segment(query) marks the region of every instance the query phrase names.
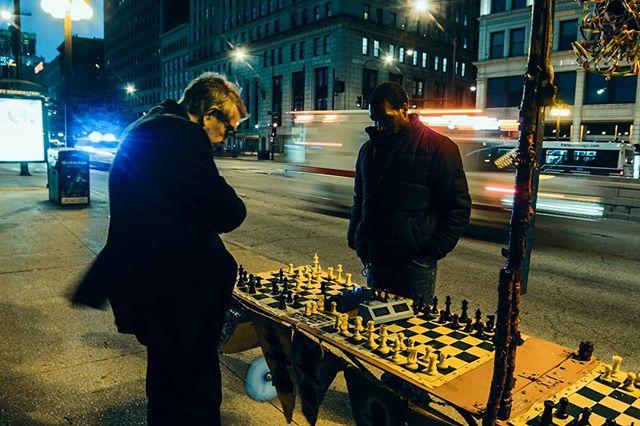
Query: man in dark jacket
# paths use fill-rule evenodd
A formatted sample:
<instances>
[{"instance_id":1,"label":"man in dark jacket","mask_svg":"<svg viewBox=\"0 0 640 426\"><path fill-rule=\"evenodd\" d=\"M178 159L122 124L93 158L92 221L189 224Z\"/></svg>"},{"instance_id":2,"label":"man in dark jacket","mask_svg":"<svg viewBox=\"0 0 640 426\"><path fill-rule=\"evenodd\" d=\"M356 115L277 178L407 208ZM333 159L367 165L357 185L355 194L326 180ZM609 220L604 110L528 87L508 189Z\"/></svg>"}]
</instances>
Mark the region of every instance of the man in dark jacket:
<instances>
[{"instance_id":1,"label":"man in dark jacket","mask_svg":"<svg viewBox=\"0 0 640 426\"><path fill-rule=\"evenodd\" d=\"M220 425L221 382L217 346L224 317L233 290L237 264L220 239L219 234L232 231L242 223L246 215L245 205L220 175L213 160L211 144L220 143L248 115L237 87L218 74L206 73L190 83L179 102L165 100L127 128L110 171L109 184L111 218L106 245L76 290L72 302L95 307L104 306L108 297L119 332L134 334L147 348L147 372L148 424L153 425Z\"/></svg>"},{"instance_id":2,"label":"man in dark jacket","mask_svg":"<svg viewBox=\"0 0 640 426\"><path fill-rule=\"evenodd\" d=\"M377 86L371 97L369 111L375 126L366 129L370 139L361 147L356 166L355 193L348 233L348 243L364 263L370 287L388 290L392 293L407 297L423 296L428 303L434 295L437 261L447 255L456 245L462 230L469 222L471 200L458 148L450 139L436 132L421 122L417 114L408 114L408 95L398 83L388 82Z\"/></svg>"}]
</instances>

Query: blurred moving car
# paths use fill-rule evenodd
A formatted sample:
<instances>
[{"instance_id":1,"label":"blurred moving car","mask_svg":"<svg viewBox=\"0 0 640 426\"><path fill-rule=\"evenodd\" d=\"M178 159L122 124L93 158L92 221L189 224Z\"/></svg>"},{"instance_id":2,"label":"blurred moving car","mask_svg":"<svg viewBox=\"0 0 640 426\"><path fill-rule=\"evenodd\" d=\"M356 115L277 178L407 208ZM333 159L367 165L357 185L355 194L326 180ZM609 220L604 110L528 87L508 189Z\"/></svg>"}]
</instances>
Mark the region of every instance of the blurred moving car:
<instances>
[{"instance_id":1,"label":"blurred moving car","mask_svg":"<svg viewBox=\"0 0 640 426\"><path fill-rule=\"evenodd\" d=\"M118 149L121 142L112 134L108 133L104 135L98 132L93 132L85 137L77 138L75 146L78 149L85 151L89 153L91 166L97 168L109 168Z\"/></svg>"}]
</instances>

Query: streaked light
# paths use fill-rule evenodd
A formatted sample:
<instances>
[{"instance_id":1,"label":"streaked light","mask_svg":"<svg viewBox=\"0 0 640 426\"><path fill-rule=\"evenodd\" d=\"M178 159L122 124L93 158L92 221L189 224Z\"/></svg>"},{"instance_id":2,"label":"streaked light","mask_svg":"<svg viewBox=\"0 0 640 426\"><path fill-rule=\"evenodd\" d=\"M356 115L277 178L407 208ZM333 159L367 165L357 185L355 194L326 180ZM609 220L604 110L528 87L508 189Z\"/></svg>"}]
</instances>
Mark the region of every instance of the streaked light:
<instances>
[{"instance_id":1,"label":"streaked light","mask_svg":"<svg viewBox=\"0 0 640 426\"><path fill-rule=\"evenodd\" d=\"M604 213L604 208L602 205L594 203L577 201L569 201L541 200L539 199L536 204L536 209L538 212L562 215L569 215L593 218L602 218ZM513 199L510 197L504 197L501 201L504 206L508 207L512 207L513 203Z\"/></svg>"},{"instance_id":2,"label":"streaked light","mask_svg":"<svg viewBox=\"0 0 640 426\"><path fill-rule=\"evenodd\" d=\"M2 12L0 12L0 17L4 20L9 20L12 18L12 14L7 10L2 10Z\"/></svg>"},{"instance_id":3,"label":"streaked light","mask_svg":"<svg viewBox=\"0 0 640 426\"><path fill-rule=\"evenodd\" d=\"M454 114L473 114L480 113L484 110L480 109L421 109L417 111L420 115L433 115Z\"/></svg>"},{"instance_id":4,"label":"streaked light","mask_svg":"<svg viewBox=\"0 0 640 426\"><path fill-rule=\"evenodd\" d=\"M314 117L313 115L307 114L296 114L294 120L295 123L305 123L313 121Z\"/></svg>"},{"instance_id":5,"label":"streaked light","mask_svg":"<svg viewBox=\"0 0 640 426\"><path fill-rule=\"evenodd\" d=\"M318 142L311 142L307 141L303 142L302 141L298 142L294 142L295 145L311 146L326 147L343 147L343 144L341 143Z\"/></svg>"},{"instance_id":6,"label":"streaked light","mask_svg":"<svg viewBox=\"0 0 640 426\"><path fill-rule=\"evenodd\" d=\"M337 120L338 116L335 114L328 114L330 115L326 115L323 119L323 122L327 123L334 122Z\"/></svg>"},{"instance_id":7,"label":"streaked light","mask_svg":"<svg viewBox=\"0 0 640 426\"><path fill-rule=\"evenodd\" d=\"M107 133L103 135L102 140L106 142L112 142L116 141L116 136L112 133Z\"/></svg>"},{"instance_id":8,"label":"streaked light","mask_svg":"<svg viewBox=\"0 0 640 426\"><path fill-rule=\"evenodd\" d=\"M101 133L97 131L92 131L88 136L88 138L91 142L96 143L101 142L103 137L102 133Z\"/></svg>"},{"instance_id":9,"label":"streaked light","mask_svg":"<svg viewBox=\"0 0 640 426\"><path fill-rule=\"evenodd\" d=\"M414 2L414 10L419 13L423 13L427 12L428 8L428 4L426 0L418 0Z\"/></svg>"}]
</instances>

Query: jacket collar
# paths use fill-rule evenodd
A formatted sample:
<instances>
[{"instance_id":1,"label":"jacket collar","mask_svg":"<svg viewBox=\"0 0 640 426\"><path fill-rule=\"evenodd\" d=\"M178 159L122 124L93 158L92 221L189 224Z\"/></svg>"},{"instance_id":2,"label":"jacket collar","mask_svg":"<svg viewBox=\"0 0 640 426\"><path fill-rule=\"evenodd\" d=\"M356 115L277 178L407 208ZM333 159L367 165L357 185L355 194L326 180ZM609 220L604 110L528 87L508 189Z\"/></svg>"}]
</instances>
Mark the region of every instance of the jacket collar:
<instances>
[{"instance_id":1,"label":"jacket collar","mask_svg":"<svg viewBox=\"0 0 640 426\"><path fill-rule=\"evenodd\" d=\"M391 144L392 145L409 141L414 139L424 129L425 125L420 120L418 113L411 113L409 116L409 125L400 132L392 139ZM381 140L378 132L374 125L365 128L365 130L369 136L370 139L373 144L378 146L386 144L386 141Z\"/></svg>"}]
</instances>

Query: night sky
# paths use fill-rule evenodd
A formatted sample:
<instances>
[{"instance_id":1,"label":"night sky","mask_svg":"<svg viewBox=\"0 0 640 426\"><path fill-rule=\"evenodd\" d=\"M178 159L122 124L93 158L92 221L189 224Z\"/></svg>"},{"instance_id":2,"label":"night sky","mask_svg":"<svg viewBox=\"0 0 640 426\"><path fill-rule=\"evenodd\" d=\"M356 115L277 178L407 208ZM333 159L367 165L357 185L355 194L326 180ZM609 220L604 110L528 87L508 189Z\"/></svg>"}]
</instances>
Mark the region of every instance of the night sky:
<instances>
[{"instance_id":1,"label":"night sky","mask_svg":"<svg viewBox=\"0 0 640 426\"><path fill-rule=\"evenodd\" d=\"M43 11L40 6L40 0L21 0L20 4L21 12L26 13L31 12L32 16L21 16L22 31L29 32L35 32L37 36L36 48L38 56L44 56L47 62L55 58L58 53L56 49L64 40L64 35L63 20L54 18ZM103 38L104 34L103 4L103 0L91 0L90 3L94 13L93 17L88 21L74 21L72 25L72 31L74 35L85 37L92 37ZM0 0L0 10L8 10L13 12L13 0ZM4 20L1 24L3 28L6 28L7 24Z\"/></svg>"}]
</instances>

